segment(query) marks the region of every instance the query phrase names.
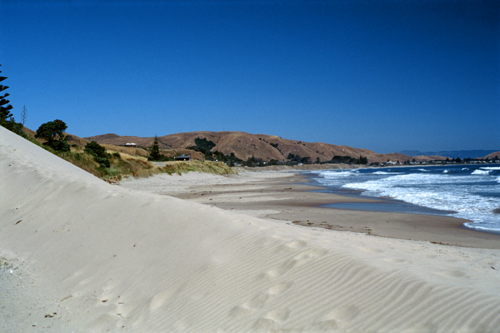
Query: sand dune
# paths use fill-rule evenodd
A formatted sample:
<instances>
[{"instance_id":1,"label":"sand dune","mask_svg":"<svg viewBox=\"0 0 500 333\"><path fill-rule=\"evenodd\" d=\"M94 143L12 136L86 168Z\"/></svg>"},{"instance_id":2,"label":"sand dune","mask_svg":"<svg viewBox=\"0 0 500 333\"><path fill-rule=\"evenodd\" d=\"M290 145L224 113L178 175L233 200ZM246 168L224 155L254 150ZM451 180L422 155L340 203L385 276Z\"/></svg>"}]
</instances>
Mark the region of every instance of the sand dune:
<instances>
[{"instance_id":1,"label":"sand dune","mask_svg":"<svg viewBox=\"0 0 500 333\"><path fill-rule=\"evenodd\" d=\"M107 184L0 127L0 256L5 264L1 272L0 331L154 331L225 332L246 331L496 331L500 326L500 274L499 250L446 247L423 242L389 239L303 227L265 220L167 196L154 195Z\"/></svg>"}]
</instances>

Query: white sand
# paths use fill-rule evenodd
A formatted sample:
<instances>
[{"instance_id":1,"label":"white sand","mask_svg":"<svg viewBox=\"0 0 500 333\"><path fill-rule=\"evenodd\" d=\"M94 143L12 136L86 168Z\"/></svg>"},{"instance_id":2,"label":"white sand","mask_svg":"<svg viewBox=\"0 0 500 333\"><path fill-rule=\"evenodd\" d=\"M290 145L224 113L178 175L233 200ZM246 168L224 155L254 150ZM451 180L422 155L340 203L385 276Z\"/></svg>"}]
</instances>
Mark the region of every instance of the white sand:
<instances>
[{"instance_id":1,"label":"white sand","mask_svg":"<svg viewBox=\"0 0 500 333\"><path fill-rule=\"evenodd\" d=\"M500 331L500 250L453 248L421 242L371 237L360 234L336 232L273 222L163 195L150 194L107 184L0 127L0 256L13 266L0 271L0 331L141 331L235 332L240 331L496 331Z\"/></svg>"}]
</instances>

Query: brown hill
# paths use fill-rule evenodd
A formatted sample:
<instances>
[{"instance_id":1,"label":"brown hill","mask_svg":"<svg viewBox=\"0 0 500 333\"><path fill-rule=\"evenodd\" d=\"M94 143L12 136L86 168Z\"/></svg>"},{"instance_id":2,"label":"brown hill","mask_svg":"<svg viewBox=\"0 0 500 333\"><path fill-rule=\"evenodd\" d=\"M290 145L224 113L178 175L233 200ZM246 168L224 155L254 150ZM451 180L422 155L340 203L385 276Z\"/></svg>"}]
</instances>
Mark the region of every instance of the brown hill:
<instances>
[{"instance_id":1,"label":"brown hill","mask_svg":"<svg viewBox=\"0 0 500 333\"><path fill-rule=\"evenodd\" d=\"M496 151L498 152L494 152L490 154L489 154L483 158L486 159L493 159L500 158L500 151Z\"/></svg>"},{"instance_id":2,"label":"brown hill","mask_svg":"<svg viewBox=\"0 0 500 333\"><path fill-rule=\"evenodd\" d=\"M425 155L421 155L413 157L417 162L426 162L438 160L446 160L447 158L447 157L436 155L427 156Z\"/></svg>"},{"instance_id":3,"label":"brown hill","mask_svg":"<svg viewBox=\"0 0 500 333\"><path fill-rule=\"evenodd\" d=\"M89 141L71 134L65 133L63 134L67 136L67 140L70 145L76 145L80 147L82 147L86 145ZM23 127L23 132L30 138L36 140L41 143L42 143L46 140L34 138L36 137L35 136L36 132L26 127Z\"/></svg>"},{"instance_id":4,"label":"brown hill","mask_svg":"<svg viewBox=\"0 0 500 333\"><path fill-rule=\"evenodd\" d=\"M138 156L145 157L149 156L149 152L144 149L138 148L133 148L121 146L117 146L112 144L102 144L108 151L115 152L125 153L132 156ZM64 133L67 137L67 141L71 146L75 146L79 149L83 149L87 143L93 140L88 140L69 133ZM41 139L36 139L35 136L36 132L26 127L23 127L23 131L32 139L36 140L42 144L45 140ZM114 136L119 137L119 136L113 134Z\"/></svg>"},{"instance_id":5,"label":"brown hill","mask_svg":"<svg viewBox=\"0 0 500 333\"><path fill-rule=\"evenodd\" d=\"M312 161L330 161L335 156L349 156L355 158L362 156L367 157L369 162L375 162L398 161L402 162L414 159L409 156L397 153L387 154L379 154L369 150L316 142L312 143L303 141L285 139L276 136L261 134L251 134L243 132L217 132L199 131L197 132L179 133L158 137L159 145L161 150L182 149L195 145L194 140L198 138L204 138L217 144L211 151L217 150L225 154L234 153L236 157L245 160L251 157L260 158L266 161L273 159L280 161L286 161L289 154L299 155L303 157L310 157ZM126 143L136 143L138 147L152 147L154 137L120 136L113 134L106 134L84 138L89 141L94 140L101 144L109 144L123 147Z\"/></svg>"}]
</instances>

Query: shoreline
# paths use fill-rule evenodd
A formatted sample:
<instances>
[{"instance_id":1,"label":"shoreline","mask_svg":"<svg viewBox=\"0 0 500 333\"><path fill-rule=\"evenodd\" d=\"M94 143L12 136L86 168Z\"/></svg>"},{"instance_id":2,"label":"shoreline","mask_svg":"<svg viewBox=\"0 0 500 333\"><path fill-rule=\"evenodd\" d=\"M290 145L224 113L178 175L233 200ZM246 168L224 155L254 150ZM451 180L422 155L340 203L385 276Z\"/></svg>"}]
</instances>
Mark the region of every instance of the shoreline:
<instances>
[{"instance_id":1,"label":"shoreline","mask_svg":"<svg viewBox=\"0 0 500 333\"><path fill-rule=\"evenodd\" d=\"M275 221L290 223L307 227L361 233L374 236L419 241L425 241L438 244L462 247L500 249L499 235L468 229L462 225L469 220L446 216L405 213L367 211L335 208L320 206L337 203L375 203L384 201L374 198L360 198L331 193L316 192L325 188L318 186L307 185L307 176L295 170L256 172L250 171L242 172L238 176L221 178L215 176L189 175L178 176L178 179L170 178L151 180L131 180L123 182L126 187L144 190L148 192L173 196L178 198L197 202L224 209Z\"/></svg>"},{"instance_id":2,"label":"shoreline","mask_svg":"<svg viewBox=\"0 0 500 333\"><path fill-rule=\"evenodd\" d=\"M389 205L407 206L405 209L389 209L385 210L377 209L365 209L357 207L358 202L352 202L354 207L350 208L342 207L342 204L338 205L340 207L332 207L338 203L323 205L322 207L326 208L359 211L379 212L412 214L419 215L425 215L447 217L464 221L462 228L473 231L500 236L500 233L488 230L475 229L467 227L464 223L475 223L471 220L452 216L450 215L457 212L454 211L449 211L420 206L400 200L389 197L382 197L362 196L361 194L364 190L352 190L353 194L349 194L345 193L341 190L335 191L337 190L329 191L331 190L327 187L320 185L321 184L316 185L306 181L312 178L303 174L306 182L305 185L310 185L319 187L325 193L338 194L344 196L355 198L372 198L380 204Z\"/></svg>"},{"instance_id":3,"label":"shoreline","mask_svg":"<svg viewBox=\"0 0 500 333\"><path fill-rule=\"evenodd\" d=\"M323 192L328 195L332 194L354 199L351 201L336 201L335 203L317 206L316 207L336 210L358 212L364 212L370 214L397 214L403 221L398 221L390 220L389 223L404 223L416 231L424 226L420 225L416 226L415 223L425 223L425 227L429 229L430 234L432 230L432 235L423 235L414 237L406 232L398 232L393 234L390 230L384 229L383 233L378 235L369 231L365 234L383 237L422 241L427 241L438 244L445 245L465 247L470 247L491 248L500 249L500 245L492 243L500 240L500 235L492 232L482 231L468 228L463 224L471 221L466 219L437 214L412 212L402 212L370 210L364 210L353 208L343 208L327 207L330 205L340 203L351 203L355 204L368 202L369 203L383 203L400 202L405 205L419 207L409 203L388 198L367 197L370 201L365 200L363 197L357 195L349 196L338 193ZM447 239L451 239L449 243L433 239L437 230ZM462 230L467 232L453 231L453 237L443 233L449 228ZM326 187L312 185L321 189L327 189ZM306 175L302 175L305 181L309 179ZM406 219L408 215L414 217ZM441 226L434 223L443 223ZM490 235L482 237L483 234ZM402 237L402 235L407 235L407 237ZM343 230L337 229L333 228L333 230ZM305 188L304 191L309 191ZM317 227L324 227L320 225Z\"/></svg>"}]
</instances>

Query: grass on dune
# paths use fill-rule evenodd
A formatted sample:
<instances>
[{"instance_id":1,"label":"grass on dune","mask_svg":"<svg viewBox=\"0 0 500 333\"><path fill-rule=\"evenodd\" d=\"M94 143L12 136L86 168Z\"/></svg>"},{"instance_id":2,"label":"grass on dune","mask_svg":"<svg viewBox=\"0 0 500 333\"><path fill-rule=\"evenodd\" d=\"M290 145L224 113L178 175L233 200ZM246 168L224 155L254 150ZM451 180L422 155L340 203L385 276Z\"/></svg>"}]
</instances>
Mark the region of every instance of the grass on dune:
<instances>
[{"instance_id":1,"label":"grass on dune","mask_svg":"<svg viewBox=\"0 0 500 333\"><path fill-rule=\"evenodd\" d=\"M56 151L31 138L26 139L60 157L97 177L109 182L115 182L121 180L123 176L144 177L149 177L155 174L164 173L181 175L192 171L220 175L225 175L238 174L235 170L221 162L207 161L198 161L196 160L184 162L174 162L162 167L158 167L141 157L136 157L112 151L108 151L110 154L110 168L104 167L95 161L94 157L86 152L80 147L72 147L70 151L66 152L62 152Z\"/></svg>"},{"instance_id":2,"label":"grass on dune","mask_svg":"<svg viewBox=\"0 0 500 333\"><path fill-rule=\"evenodd\" d=\"M149 177L159 173L178 174L188 173L192 171L220 175L226 175L237 174L237 172L223 162L203 161L205 162L197 161L177 162L168 164L162 167L156 167L151 163L142 159L128 156L123 156L119 153L112 153L110 159L110 167L106 168L99 165L92 156L86 153L82 150L75 150L70 152L58 153L55 154L90 173L109 182L114 182L119 181L125 176L132 176L138 178Z\"/></svg>"},{"instance_id":3,"label":"grass on dune","mask_svg":"<svg viewBox=\"0 0 500 333\"><path fill-rule=\"evenodd\" d=\"M193 160L195 161L183 162L178 162L166 165L166 166L159 168L161 173L176 174L180 174L190 172L192 171L220 175L226 175L237 174L237 172L230 167L225 164L221 162L205 161L204 162Z\"/></svg>"}]
</instances>

